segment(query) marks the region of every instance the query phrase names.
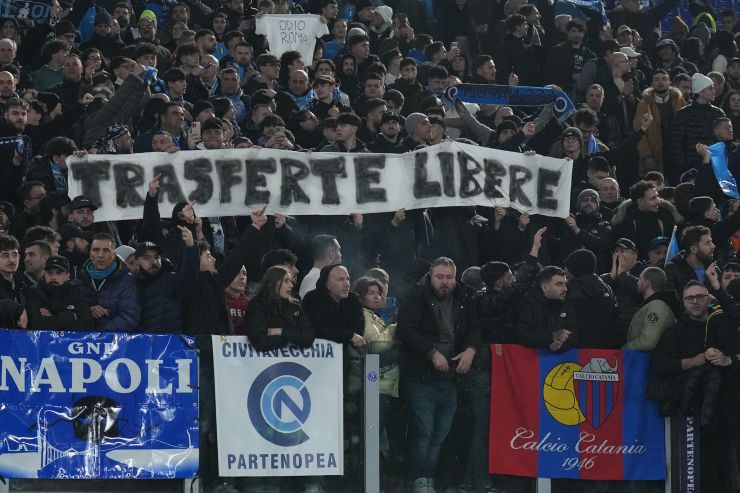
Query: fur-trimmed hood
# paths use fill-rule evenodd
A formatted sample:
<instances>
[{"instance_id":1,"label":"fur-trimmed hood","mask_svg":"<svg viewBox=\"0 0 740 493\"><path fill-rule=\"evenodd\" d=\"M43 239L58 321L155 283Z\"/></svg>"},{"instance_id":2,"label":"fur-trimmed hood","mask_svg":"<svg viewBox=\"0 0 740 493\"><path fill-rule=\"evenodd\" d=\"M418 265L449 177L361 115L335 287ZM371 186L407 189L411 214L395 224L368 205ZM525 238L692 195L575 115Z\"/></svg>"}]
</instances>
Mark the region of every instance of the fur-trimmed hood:
<instances>
[{"instance_id":1,"label":"fur-trimmed hood","mask_svg":"<svg viewBox=\"0 0 740 493\"><path fill-rule=\"evenodd\" d=\"M642 99L646 104L651 105L655 104L655 91L653 87L648 87L643 91L642 95ZM669 87L668 91L669 95L669 101L674 102L682 96L682 94L680 90L674 87Z\"/></svg>"},{"instance_id":2,"label":"fur-trimmed hood","mask_svg":"<svg viewBox=\"0 0 740 493\"><path fill-rule=\"evenodd\" d=\"M637 212L637 207L631 199L627 199L617 208L611 221L613 226L616 226L622 223L628 215L632 216ZM682 222L683 218L673 204L663 199L660 199L658 214L670 214L677 225Z\"/></svg>"}]
</instances>

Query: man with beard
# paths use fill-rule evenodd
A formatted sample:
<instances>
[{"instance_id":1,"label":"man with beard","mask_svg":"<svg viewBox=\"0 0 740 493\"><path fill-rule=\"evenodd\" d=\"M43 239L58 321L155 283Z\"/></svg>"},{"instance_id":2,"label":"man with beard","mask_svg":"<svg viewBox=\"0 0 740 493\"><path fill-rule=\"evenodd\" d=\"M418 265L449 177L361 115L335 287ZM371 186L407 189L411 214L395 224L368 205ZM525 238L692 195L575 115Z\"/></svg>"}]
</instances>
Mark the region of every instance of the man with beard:
<instances>
[{"instance_id":1,"label":"man with beard","mask_svg":"<svg viewBox=\"0 0 740 493\"><path fill-rule=\"evenodd\" d=\"M397 334L402 344L399 358L401 374L406 390L410 426L409 455L415 492L433 491L438 459L442 444L449 433L457 407L457 376L467 374L481 342L481 328L472 289L456 281L456 265L450 258L440 257L432 262L429 272L401 304L398 315Z\"/></svg>"},{"instance_id":2,"label":"man with beard","mask_svg":"<svg viewBox=\"0 0 740 493\"><path fill-rule=\"evenodd\" d=\"M134 141L128 128L126 125L114 125L107 128L103 137L96 142L94 146L97 150L97 154L129 154L133 153Z\"/></svg>"},{"instance_id":3,"label":"man with beard","mask_svg":"<svg viewBox=\"0 0 740 493\"><path fill-rule=\"evenodd\" d=\"M94 23L94 32L90 40L84 43L80 47L80 51L83 52L91 48L96 48L100 50L107 59L114 57L119 55L125 46L120 37L112 32L112 25L113 17L104 9L95 16Z\"/></svg>"},{"instance_id":4,"label":"man with beard","mask_svg":"<svg viewBox=\"0 0 740 493\"><path fill-rule=\"evenodd\" d=\"M375 140L367 148L374 153L403 153L404 149L402 145L402 140L399 136L400 134L401 124L403 120L401 116L395 114L390 112L386 112L381 116L380 133L376 135Z\"/></svg>"},{"instance_id":5,"label":"man with beard","mask_svg":"<svg viewBox=\"0 0 740 493\"><path fill-rule=\"evenodd\" d=\"M82 290L79 286L74 286L71 281L71 266L64 256L50 256L46 262L42 279L37 286L30 290L27 298L28 329L37 330L94 330L94 320L89 306L83 295Z\"/></svg>"},{"instance_id":6,"label":"man with beard","mask_svg":"<svg viewBox=\"0 0 740 493\"><path fill-rule=\"evenodd\" d=\"M76 273L84 263L87 257L87 251L91 234L82 230L80 227L72 223L65 223L60 226L58 232L61 236L60 255L64 256L69 263L71 268L70 273L73 279L76 277Z\"/></svg>"},{"instance_id":7,"label":"man with beard","mask_svg":"<svg viewBox=\"0 0 740 493\"><path fill-rule=\"evenodd\" d=\"M590 250L597 256L598 268L599 272L603 272L609 264L609 247L611 240L611 225L603 219L599 211L599 197L596 191L590 188L584 190L578 195L577 204L577 212L564 219L567 227L562 236L561 258L566 256L573 251L580 248L586 248Z\"/></svg>"},{"instance_id":8,"label":"man with beard","mask_svg":"<svg viewBox=\"0 0 740 493\"><path fill-rule=\"evenodd\" d=\"M176 271L169 260L162 257L162 251L155 243L145 242L139 245L134 253L138 266L137 272L139 292L141 296L141 317L139 323L139 330L146 332L174 332L178 333L182 331L182 298L184 293L197 279L200 267L199 252L191 231L183 226L177 226L183 243L182 254L182 262Z\"/></svg>"},{"instance_id":9,"label":"man with beard","mask_svg":"<svg viewBox=\"0 0 740 493\"><path fill-rule=\"evenodd\" d=\"M578 329L572 308L565 304L566 295L568 290L567 285L566 272L558 266L546 266L538 273L533 284L533 288L524 298L519 306L519 319L517 323L517 338L520 344L533 347L547 348L554 352L561 352L575 346L578 333Z\"/></svg>"},{"instance_id":10,"label":"man with beard","mask_svg":"<svg viewBox=\"0 0 740 493\"><path fill-rule=\"evenodd\" d=\"M569 93L579 79L585 61L596 58L595 54L584 45L583 41L586 31L586 25L580 19L573 19L566 25L567 40L553 47L548 58L548 62L544 73L548 75L548 80L560 87Z\"/></svg>"},{"instance_id":11,"label":"man with beard","mask_svg":"<svg viewBox=\"0 0 740 493\"><path fill-rule=\"evenodd\" d=\"M674 256L665 267L668 288L681 293L689 281L696 280L703 285L707 280L705 276L707 267L713 262L713 256L715 249L715 245L712 240L711 230L704 226L691 226L684 230L681 241L683 249L678 255Z\"/></svg>"},{"instance_id":12,"label":"man with beard","mask_svg":"<svg viewBox=\"0 0 740 493\"><path fill-rule=\"evenodd\" d=\"M636 130L642 126L642 115L646 112L650 112L654 118L652 125L647 129L638 146L638 152L641 159L651 155L659 172L663 170L663 159L665 155L671 126L674 114L684 107L686 103L680 90L671 86L670 76L665 69L656 69L652 75L651 86L643 92L642 99L637 106L632 128ZM640 169L640 177L650 170Z\"/></svg>"},{"instance_id":13,"label":"man with beard","mask_svg":"<svg viewBox=\"0 0 740 493\"><path fill-rule=\"evenodd\" d=\"M642 305L634 315L627 331L627 342L621 349L645 351L653 351L664 331L675 323L677 317L680 313L680 307L676 292L666 289L667 279L663 270L658 267L648 267L640 275L637 287L638 293L643 301Z\"/></svg>"},{"instance_id":14,"label":"man with beard","mask_svg":"<svg viewBox=\"0 0 740 493\"><path fill-rule=\"evenodd\" d=\"M655 45L655 51L657 60L656 69L663 69L670 73L676 68L688 73L691 77L698 71L696 66L691 62L682 59L679 54L679 49L675 41L669 38L665 38Z\"/></svg>"},{"instance_id":15,"label":"man with beard","mask_svg":"<svg viewBox=\"0 0 740 493\"><path fill-rule=\"evenodd\" d=\"M0 201L15 203L17 191L23 181L23 174L32 153L30 138L23 134L26 128L28 112L28 104L20 99L12 99L5 104L4 120L0 125Z\"/></svg>"}]
</instances>

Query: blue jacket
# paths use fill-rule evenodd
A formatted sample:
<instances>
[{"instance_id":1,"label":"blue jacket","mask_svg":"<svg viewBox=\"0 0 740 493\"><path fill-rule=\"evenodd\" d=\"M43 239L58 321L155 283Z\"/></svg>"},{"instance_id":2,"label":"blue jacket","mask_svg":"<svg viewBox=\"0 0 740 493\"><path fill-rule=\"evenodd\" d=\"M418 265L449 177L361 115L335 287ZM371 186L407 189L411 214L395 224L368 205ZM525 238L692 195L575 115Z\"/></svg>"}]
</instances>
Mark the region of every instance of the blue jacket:
<instances>
[{"instance_id":1,"label":"blue jacket","mask_svg":"<svg viewBox=\"0 0 740 493\"><path fill-rule=\"evenodd\" d=\"M138 283L141 296L141 314L139 327L142 332L182 332L182 298L184 293L198 278L200 266L198 245L190 247L183 246L182 263L178 271L174 271L169 261L164 261L158 276L144 276L140 273Z\"/></svg>"},{"instance_id":2,"label":"blue jacket","mask_svg":"<svg viewBox=\"0 0 740 493\"><path fill-rule=\"evenodd\" d=\"M84 297L90 306L100 305L109 311L110 316L105 318L95 320L95 330L102 331L135 332L138 326L141 308L136 282L126 265L120 258L116 257L116 270L106 279L101 283L95 284L87 271L89 261L84 264L74 284L82 287Z\"/></svg>"}]
</instances>

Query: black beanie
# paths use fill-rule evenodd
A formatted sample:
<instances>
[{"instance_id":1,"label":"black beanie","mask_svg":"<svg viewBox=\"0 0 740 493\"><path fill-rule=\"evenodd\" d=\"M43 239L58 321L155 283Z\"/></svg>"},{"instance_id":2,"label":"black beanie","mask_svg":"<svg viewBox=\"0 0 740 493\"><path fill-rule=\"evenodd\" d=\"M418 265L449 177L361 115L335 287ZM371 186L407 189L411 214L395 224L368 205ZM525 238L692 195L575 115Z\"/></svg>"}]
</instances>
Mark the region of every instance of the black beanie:
<instances>
[{"instance_id":1,"label":"black beanie","mask_svg":"<svg viewBox=\"0 0 740 493\"><path fill-rule=\"evenodd\" d=\"M506 272L510 271L509 265L504 262L496 261L489 261L481 267L480 274L481 278L489 289L493 288L495 282L501 278Z\"/></svg>"},{"instance_id":2,"label":"black beanie","mask_svg":"<svg viewBox=\"0 0 740 493\"><path fill-rule=\"evenodd\" d=\"M589 274L594 274L596 267L596 257L592 251L585 249L579 249L571 253L566 259L563 265L573 276L577 278Z\"/></svg>"}]
</instances>

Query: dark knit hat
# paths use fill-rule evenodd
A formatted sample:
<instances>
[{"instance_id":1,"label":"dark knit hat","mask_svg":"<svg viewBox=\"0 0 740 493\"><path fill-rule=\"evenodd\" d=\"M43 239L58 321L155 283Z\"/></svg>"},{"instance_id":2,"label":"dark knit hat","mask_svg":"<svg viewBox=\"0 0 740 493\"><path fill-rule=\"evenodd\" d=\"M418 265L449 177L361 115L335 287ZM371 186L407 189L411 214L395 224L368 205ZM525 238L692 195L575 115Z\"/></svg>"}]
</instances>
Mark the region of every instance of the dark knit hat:
<instances>
[{"instance_id":1,"label":"dark knit hat","mask_svg":"<svg viewBox=\"0 0 740 493\"><path fill-rule=\"evenodd\" d=\"M70 21L64 20L60 20L55 26L54 32L56 37L63 36L63 35L72 33L72 34L76 33L76 29L74 25Z\"/></svg>"},{"instance_id":2,"label":"dark knit hat","mask_svg":"<svg viewBox=\"0 0 740 493\"><path fill-rule=\"evenodd\" d=\"M563 265L573 276L577 278L589 274L594 274L596 267L596 257L592 251L585 249L578 249L571 253L566 259Z\"/></svg>"},{"instance_id":3,"label":"dark knit hat","mask_svg":"<svg viewBox=\"0 0 740 493\"><path fill-rule=\"evenodd\" d=\"M507 130L511 130L515 132L518 130L518 129L515 122L510 120L503 120L496 128L496 133L497 135L501 133L502 131Z\"/></svg>"},{"instance_id":4,"label":"dark knit hat","mask_svg":"<svg viewBox=\"0 0 740 493\"><path fill-rule=\"evenodd\" d=\"M587 197L593 197L598 202L596 203L600 202L600 198L597 191L588 188L583 190L579 193L577 200L577 204L579 204Z\"/></svg>"}]
</instances>

